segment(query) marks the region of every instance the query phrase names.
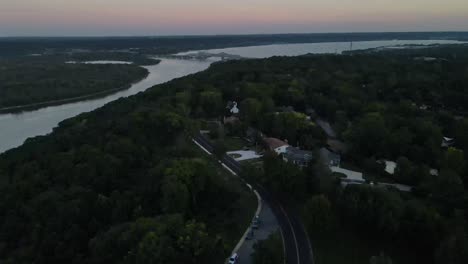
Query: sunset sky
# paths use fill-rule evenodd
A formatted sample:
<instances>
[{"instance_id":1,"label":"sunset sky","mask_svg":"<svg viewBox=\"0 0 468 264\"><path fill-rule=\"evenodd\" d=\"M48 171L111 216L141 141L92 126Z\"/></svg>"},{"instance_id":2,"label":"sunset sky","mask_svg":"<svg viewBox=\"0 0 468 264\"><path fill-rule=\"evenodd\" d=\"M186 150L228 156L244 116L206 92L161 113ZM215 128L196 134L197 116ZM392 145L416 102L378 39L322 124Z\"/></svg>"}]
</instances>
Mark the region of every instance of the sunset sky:
<instances>
[{"instance_id":1,"label":"sunset sky","mask_svg":"<svg viewBox=\"0 0 468 264\"><path fill-rule=\"evenodd\" d=\"M468 0L294 0L112 0L0 0L0 36L64 36L85 35L89 36L104 35L164 35L281 33L399 31L468 31Z\"/></svg>"}]
</instances>

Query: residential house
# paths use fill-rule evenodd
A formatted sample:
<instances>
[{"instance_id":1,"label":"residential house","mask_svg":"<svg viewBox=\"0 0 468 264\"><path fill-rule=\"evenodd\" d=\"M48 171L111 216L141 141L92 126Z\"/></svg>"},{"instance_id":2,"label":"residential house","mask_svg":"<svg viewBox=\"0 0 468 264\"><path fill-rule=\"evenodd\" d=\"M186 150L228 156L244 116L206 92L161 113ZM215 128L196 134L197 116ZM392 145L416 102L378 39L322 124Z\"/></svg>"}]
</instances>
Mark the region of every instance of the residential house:
<instances>
[{"instance_id":1,"label":"residential house","mask_svg":"<svg viewBox=\"0 0 468 264\"><path fill-rule=\"evenodd\" d=\"M394 174L397 167L397 163L393 161L390 161L386 160L385 163L385 171L390 174L392 175Z\"/></svg>"},{"instance_id":2,"label":"residential house","mask_svg":"<svg viewBox=\"0 0 468 264\"><path fill-rule=\"evenodd\" d=\"M313 154L311 151L301 150L297 148L289 146L286 150L286 151L283 155L283 160L287 162L290 162L296 165L301 167L305 167L309 165L309 164L313 159Z\"/></svg>"},{"instance_id":3,"label":"residential house","mask_svg":"<svg viewBox=\"0 0 468 264\"><path fill-rule=\"evenodd\" d=\"M455 139L454 138L444 137L443 138L441 145L443 147L447 148L453 145L454 145L455 141Z\"/></svg>"},{"instance_id":4,"label":"residential house","mask_svg":"<svg viewBox=\"0 0 468 264\"><path fill-rule=\"evenodd\" d=\"M240 110L239 111L238 105L236 101L229 101L227 104L226 109L228 109L231 114L235 115L239 114Z\"/></svg>"},{"instance_id":5,"label":"residential house","mask_svg":"<svg viewBox=\"0 0 468 264\"><path fill-rule=\"evenodd\" d=\"M278 155L284 153L286 153L286 149L290 146L289 145L288 143L276 138L266 138L265 137L264 142L268 150L275 151Z\"/></svg>"}]
</instances>

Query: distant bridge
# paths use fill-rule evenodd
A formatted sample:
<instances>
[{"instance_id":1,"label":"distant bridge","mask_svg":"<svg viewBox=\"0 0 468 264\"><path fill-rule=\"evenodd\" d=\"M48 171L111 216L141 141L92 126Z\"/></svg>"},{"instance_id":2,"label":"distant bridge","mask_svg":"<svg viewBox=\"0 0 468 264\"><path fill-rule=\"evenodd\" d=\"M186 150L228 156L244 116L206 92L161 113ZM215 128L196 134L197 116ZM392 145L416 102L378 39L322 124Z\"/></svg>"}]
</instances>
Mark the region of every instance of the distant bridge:
<instances>
[{"instance_id":1,"label":"distant bridge","mask_svg":"<svg viewBox=\"0 0 468 264\"><path fill-rule=\"evenodd\" d=\"M199 51L201 52L188 53L181 55L171 55L157 56L160 58L172 59L189 60L199 60L204 61L210 58L219 58L223 61L232 60L239 60L244 58L240 55L236 55L225 53L226 52L216 53L203 52Z\"/></svg>"}]
</instances>

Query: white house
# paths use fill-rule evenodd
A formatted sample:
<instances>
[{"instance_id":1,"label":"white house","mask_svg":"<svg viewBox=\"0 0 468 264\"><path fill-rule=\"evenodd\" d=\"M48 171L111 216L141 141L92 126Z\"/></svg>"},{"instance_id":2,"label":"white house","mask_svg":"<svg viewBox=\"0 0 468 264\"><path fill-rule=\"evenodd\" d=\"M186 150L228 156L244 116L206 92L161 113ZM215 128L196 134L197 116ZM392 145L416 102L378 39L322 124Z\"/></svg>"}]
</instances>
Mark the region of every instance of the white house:
<instances>
[{"instance_id":1,"label":"white house","mask_svg":"<svg viewBox=\"0 0 468 264\"><path fill-rule=\"evenodd\" d=\"M397 168L397 163L393 161L385 160L384 159L385 165L385 171L388 173L392 175L395 173L395 169Z\"/></svg>"},{"instance_id":2,"label":"white house","mask_svg":"<svg viewBox=\"0 0 468 264\"><path fill-rule=\"evenodd\" d=\"M441 146L446 148L451 146L455 143L455 139L454 138L444 137L443 138L443 142L442 140Z\"/></svg>"},{"instance_id":3,"label":"white house","mask_svg":"<svg viewBox=\"0 0 468 264\"><path fill-rule=\"evenodd\" d=\"M238 114L239 112L239 108L237 106L237 102L234 101L231 109L230 110L231 113L234 114Z\"/></svg>"}]
</instances>

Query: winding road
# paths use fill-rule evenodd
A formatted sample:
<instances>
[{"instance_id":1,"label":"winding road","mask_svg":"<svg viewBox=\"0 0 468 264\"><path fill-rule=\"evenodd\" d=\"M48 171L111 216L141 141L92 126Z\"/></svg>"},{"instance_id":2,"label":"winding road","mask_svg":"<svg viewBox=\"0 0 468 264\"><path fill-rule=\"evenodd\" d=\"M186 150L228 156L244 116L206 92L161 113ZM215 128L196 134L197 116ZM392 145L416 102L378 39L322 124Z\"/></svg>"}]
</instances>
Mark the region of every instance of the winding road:
<instances>
[{"instance_id":1,"label":"winding road","mask_svg":"<svg viewBox=\"0 0 468 264\"><path fill-rule=\"evenodd\" d=\"M284 244L285 252L285 264L313 264L313 257L312 248L306 231L299 217L299 214L288 205L288 203L281 202L274 197L265 189L261 186L252 184L257 190L260 195L270 206L280 226ZM242 168L241 164L228 155L224 155L221 160L229 169L240 175ZM213 153L214 147L203 135L199 134L192 138L200 145L208 151Z\"/></svg>"}]
</instances>

